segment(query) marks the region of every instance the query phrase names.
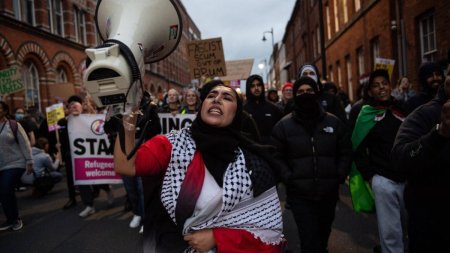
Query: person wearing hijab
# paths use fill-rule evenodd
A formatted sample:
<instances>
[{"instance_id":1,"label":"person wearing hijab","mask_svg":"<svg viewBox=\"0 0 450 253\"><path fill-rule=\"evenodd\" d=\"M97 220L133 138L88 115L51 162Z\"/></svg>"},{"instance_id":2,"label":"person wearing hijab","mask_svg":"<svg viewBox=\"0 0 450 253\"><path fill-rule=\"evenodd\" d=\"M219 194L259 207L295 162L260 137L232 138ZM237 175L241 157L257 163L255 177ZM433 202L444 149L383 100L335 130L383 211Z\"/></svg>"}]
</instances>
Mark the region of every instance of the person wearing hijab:
<instances>
[{"instance_id":1,"label":"person wearing hijab","mask_svg":"<svg viewBox=\"0 0 450 253\"><path fill-rule=\"evenodd\" d=\"M293 214L297 226L301 244L301 252L327 252L328 242L332 224L335 216L335 209L338 197L339 184L343 184L350 170L352 150L349 131L342 121L332 114L325 112L318 100L319 96L319 87L315 80L305 75L296 81L293 86L294 102L294 110L278 122L273 129L271 139L273 145L277 147L277 151L288 166L279 173L286 187L287 202Z\"/></svg>"},{"instance_id":2,"label":"person wearing hijab","mask_svg":"<svg viewBox=\"0 0 450 253\"><path fill-rule=\"evenodd\" d=\"M138 150L135 156L128 160L120 150L120 144L116 141L115 156L115 168L118 173L132 175L162 175L161 200L166 212L187 243L184 252L257 252L270 253L281 252L283 245L281 208L276 189L276 174L271 168L278 168L275 160L270 158L270 153L274 151L258 145L241 135L242 117L242 101L233 89L218 83L214 85L206 85L202 88L201 97L206 94L196 118L190 127L164 135L159 135L144 143ZM126 150L130 150L134 143L133 116L124 121Z\"/></svg>"}]
</instances>

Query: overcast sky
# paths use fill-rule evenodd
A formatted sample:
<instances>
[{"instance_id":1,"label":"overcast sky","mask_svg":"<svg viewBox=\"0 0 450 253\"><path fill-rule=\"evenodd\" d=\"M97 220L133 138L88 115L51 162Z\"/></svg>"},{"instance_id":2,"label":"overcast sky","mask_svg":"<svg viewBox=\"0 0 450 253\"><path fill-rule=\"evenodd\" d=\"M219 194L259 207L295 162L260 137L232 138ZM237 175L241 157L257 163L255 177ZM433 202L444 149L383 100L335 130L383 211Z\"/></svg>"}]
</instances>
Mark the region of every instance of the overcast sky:
<instances>
[{"instance_id":1,"label":"overcast sky","mask_svg":"<svg viewBox=\"0 0 450 253\"><path fill-rule=\"evenodd\" d=\"M264 31L270 31L273 27L274 42L276 43L282 40L287 23L292 13L295 0L181 0L190 16L201 32L202 39L217 37L222 37L222 41L224 49L225 60L254 59L254 65L252 70L252 74L264 74L264 70L258 69L257 65L266 59L268 62L271 52L271 34L266 32L265 36L267 40L263 43L262 39Z\"/></svg>"}]
</instances>

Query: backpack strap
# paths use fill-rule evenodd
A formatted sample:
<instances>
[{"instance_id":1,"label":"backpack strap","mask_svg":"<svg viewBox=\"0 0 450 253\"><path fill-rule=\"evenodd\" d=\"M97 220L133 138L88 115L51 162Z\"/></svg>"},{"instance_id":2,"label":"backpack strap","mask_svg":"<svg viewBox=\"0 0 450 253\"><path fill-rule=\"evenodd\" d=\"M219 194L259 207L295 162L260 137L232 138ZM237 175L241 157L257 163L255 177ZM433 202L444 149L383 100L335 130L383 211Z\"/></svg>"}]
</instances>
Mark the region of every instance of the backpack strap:
<instances>
[{"instance_id":1,"label":"backpack strap","mask_svg":"<svg viewBox=\"0 0 450 253\"><path fill-rule=\"evenodd\" d=\"M17 121L13 120L8 120L10 125L10 127L14 135L14 137L17 144L18 142L17 133L18 129L18 125Z\"/></svg>"}]
</instances>

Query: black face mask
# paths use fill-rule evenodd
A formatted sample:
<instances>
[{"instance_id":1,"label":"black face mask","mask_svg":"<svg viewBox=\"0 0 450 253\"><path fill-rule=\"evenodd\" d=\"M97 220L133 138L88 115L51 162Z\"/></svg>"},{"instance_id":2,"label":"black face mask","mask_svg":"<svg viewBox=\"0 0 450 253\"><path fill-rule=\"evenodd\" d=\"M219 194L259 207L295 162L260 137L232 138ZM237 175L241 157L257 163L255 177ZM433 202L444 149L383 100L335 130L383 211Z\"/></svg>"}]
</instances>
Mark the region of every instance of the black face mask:
<instances>
[{"instance_id":1,"label":"black face mask","mask_svg":"<svg viewBox=\"0 0 450 253\"><path fill-rule=\"evenodd\" d=\"M317 100L318 96L316 94L304 93L306 94L299 95L294 97L295 106L295 110L300 117L313 118L319 114L319 106L320 106Z\"/></svg>"}]
</instances>

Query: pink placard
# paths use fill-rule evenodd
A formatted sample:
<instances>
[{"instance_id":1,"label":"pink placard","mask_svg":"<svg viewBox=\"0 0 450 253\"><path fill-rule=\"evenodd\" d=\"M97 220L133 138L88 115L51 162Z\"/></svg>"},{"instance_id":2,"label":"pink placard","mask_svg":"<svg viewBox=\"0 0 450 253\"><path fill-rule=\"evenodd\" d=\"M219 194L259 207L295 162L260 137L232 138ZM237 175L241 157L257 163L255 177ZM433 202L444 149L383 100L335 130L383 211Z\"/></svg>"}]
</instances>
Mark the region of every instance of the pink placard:
<instances>
[{"instance_id":1,"label":"pink placard","mask_svg":"<svg viewBox=\"0 0 450 253\"><path fill-rule=\"evenodd\" d=\"M114 163L113 158L74 158L75 180L89 180L112 179L121 179L120 175L114 171Z\"/></svg>"}]
</instances>

